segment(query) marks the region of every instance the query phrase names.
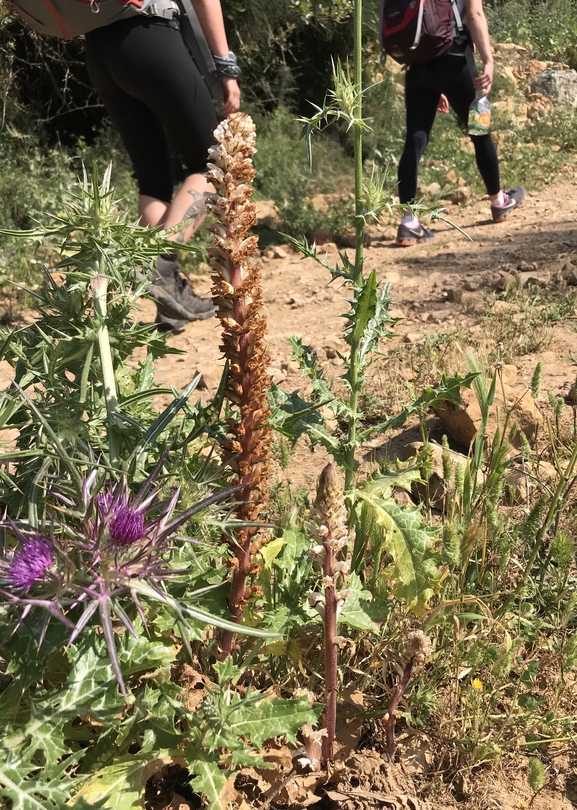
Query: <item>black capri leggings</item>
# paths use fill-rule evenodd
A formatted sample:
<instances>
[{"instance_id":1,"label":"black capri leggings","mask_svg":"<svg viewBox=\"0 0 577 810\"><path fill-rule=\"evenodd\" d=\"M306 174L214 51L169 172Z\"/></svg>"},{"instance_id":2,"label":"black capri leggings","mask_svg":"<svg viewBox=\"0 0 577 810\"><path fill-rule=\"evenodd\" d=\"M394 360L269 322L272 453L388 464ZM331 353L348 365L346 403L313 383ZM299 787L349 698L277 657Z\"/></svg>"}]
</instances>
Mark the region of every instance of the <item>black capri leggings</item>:
<instances>
[{"instance_id":1,"label":"black capri leggings","mask_svg":"<svg viewBox=\"0 0 577 810\"><path fill-rule=\"evenodd\" d=\"M412 201L416 195L419 162L427 146L441 93L445 95L462 125L467 126L469 107L475 96L473 81L466 59L460 56L446 55L435 60L410 68L406 75L405 96L407 132L404 150L398 166L399 194L400 204ZM470 136L474 146L477 165L489 195L498 194L500 190L499 165L494 143L490 134L479 136Z\"/></svg>"},{"instance_id":2,"label":"black capri leggings","mask_svg":"<svg viewBox=\"0 0 577 810\"><path fill-rule=\"evenodd\" d=\"M182 154L189 174L206 172L207 150L214 142L213 132L218 122L210 94L182 38L176 22L153 17L137 16L92 31L86 37L86 57L89 74L114 125L120 133L133 165L140 193L169 203L173 197L174 175L167 133Z\"/></svg>"}]
</instances>

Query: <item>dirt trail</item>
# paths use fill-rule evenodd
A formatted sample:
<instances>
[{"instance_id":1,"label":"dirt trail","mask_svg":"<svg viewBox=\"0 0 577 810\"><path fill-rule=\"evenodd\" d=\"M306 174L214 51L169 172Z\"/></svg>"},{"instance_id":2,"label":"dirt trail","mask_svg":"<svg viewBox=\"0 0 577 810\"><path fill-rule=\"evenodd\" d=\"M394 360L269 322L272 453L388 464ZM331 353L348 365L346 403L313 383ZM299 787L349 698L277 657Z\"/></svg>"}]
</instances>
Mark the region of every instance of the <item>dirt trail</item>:
<instances>
[{"instance_id":1,"label":"dirt trail","mask_svg":"<svg viewBox=\"0 0 577 810\"><path fill-rule=\"evenodd\" d=\"M481 330L478 314L488 290L508 284L521 267L520 282L532 279L544 288L557 285L562 271L577 252L577 172L570 181L546 187L538 193L529 193L523 206L505 222L494 226L487 199L470 200L468 206L449 206L446 214L472 238L473 242L441 221L433 224L437 239L426 245L405 249L394 247L395 227L383 227L366 250L366 272L376 269L379 279L390 281L394 315L403 318L394 329L398 336L385 347L417 341L419 337L452 327L472 334ZM340 336L345 321L339 315L346 310L338 284L330 284L330 274L311 259L304 259L284 248L286 258L262 258L264 298L268 320L268 341L273 379L288 391L304 386L286 338L295 334L318 350L326 374L337 377L344 370L335 350L345 348ZM219 349L219 330L215 320L188 324L184 332L169 338L170 343L187 351L187 355L165 357L157 366L157 380L181 388L200 370L206 387L202 393L207 399L216 391L222 366ZM523 355L517 362L519 382L529 382L538 359L543 361L543 390L565 395L576 377L577 333L570 318L553 327L553 337L546 351ZM311 487L325 457L321 450L313 458L307 449L298 447L296 460L299 482ZM211 278L204 276L194 278L196 292L208 295ZM331 264L339 258L335 244L324 246ZM495 301L495 311L507 314L510 303ZM153 306L145 301L144 318L152 317ZM493 337L487 333L485 339L489 349ZM378 360L376 372L386 361Z\"/></svg>"},{"instance_id":2,"label":"dirt trail","mask_svg":"<svg viewBox=\"0 0 577 810\"><path fill-rule=\"evenodd\" d=\"M471 199L466 206L449 206L446 214L470 235L472 241L442 222L435 222L436 240L426 245L405 249L394 247L395 227L381 227L366 250L366 272L376 269L379 280L389 280L393 301L392 314L402 318L394 330L398 336L384 348L417 341L420 337L453 327L470 334L481 331L478 314L488 290L508 284L519 267L522 283L531 277L543 287L557 285L561 271L577 253L577 172L572 179L528 195L524 205L505 222L493 226L487 199ZM273 380L289 391L304 386L286 339L295 334L317 349L326 374L337 377L344 371L336 350L345 348L340 336L345 321L339 316L347 309L342 300L346 292L330 281L330 274L311 259L303 259L285 246L278 251L286 256L277 258L262 257L264 299L268 321L268 342ZM219 348L220 333L216 319L189 324L181 334L168 337L171 344L188 352L180 356L168 355L157 364L157 382L182 388L200 371L203 375L202 397L208 400L216 391L222 367ZM576 377L577 333L570 318L554 326L553 339L546 351L521 357L517 362L520 383L529 381L538 360L543 360L543 392L549 389L557 395L565 393ZM313 454L299 445L296 456L299 484L312 486L325 457L321 450ZM209 275L193 277L196 292L205 296L210 291ZM145 322L154 318L154 305L144 300L141 317ZM335 244L324 245L330 264L339 259ZM0 388L10 379L10 369L0 363ZM506 314L511 303L495 301L495 311ZM376 374L386 363L386 356L376 363ZM485 339L489 346L494 337L486 333Z\"/></svg>"}]
</instances>

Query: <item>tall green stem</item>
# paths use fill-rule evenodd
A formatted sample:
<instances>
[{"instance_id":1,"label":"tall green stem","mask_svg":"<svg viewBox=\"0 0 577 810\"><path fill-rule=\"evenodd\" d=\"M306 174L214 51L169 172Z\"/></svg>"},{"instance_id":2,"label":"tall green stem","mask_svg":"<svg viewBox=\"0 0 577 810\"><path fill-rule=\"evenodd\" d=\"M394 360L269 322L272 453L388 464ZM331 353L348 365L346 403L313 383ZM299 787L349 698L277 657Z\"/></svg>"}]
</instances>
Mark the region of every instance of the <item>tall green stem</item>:
<instances>
[{"instance_id":1,"label":"tall green stem","mask_svg":"<svg viewBox=\"0 0 577 810\"><path fill-rule=\"evenodd\" d=\"M108 279L100 274L91 279L91 286L94 297L94 310L99 319L97 330L97 336L101 361L105 399L107 412L107 417L109 448L109 461L112 466L117 466L119 459L119 449L118 436L116 430L116 414L118 410L118 401L113 362L108 329L106 321L107 311L107 295Z\"/></svg>"},{"instance_id":2,"label":"tall green stem","mask_svg":"<svg viewBox=\"0 0 577 810\"><path fill-rule=\"evenodd\" d=\"M355 222L356 244L353 282L358 288L363 283L363 261L365 224L364 218L362 147L362 0L355 0L354 7L354 83L355 99L353 133L354 143L355 191ZM345 489L350 490L354 482L355 474L355 452L358 421L357 415L360 382L359 375L359 341L354 339L351 343L349 370L351 391L349 402L352 413L350 418L347 436L346 456Z\"/></svg>"}]
</instances>

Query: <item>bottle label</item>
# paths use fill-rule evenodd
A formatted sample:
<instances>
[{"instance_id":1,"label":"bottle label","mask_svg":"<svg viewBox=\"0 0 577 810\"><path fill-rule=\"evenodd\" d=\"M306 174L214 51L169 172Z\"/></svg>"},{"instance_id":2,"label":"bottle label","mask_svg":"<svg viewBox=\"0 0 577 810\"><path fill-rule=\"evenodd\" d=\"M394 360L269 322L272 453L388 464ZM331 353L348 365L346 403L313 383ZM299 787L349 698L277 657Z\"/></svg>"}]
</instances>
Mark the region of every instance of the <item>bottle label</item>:
<instances>
[{"instance_id":1,"label":"bottle label","mask_svg":"<svg viewBox=\"0 0 577 810\"><path fill-rule=\"evenodd\" d=\"M491 115L491 111L489 106L486 102L485 104L477 103L469 109L468 124L468 132L472 135L482 135L486 134L490 131Z\"/></svg>"}]
</instances>

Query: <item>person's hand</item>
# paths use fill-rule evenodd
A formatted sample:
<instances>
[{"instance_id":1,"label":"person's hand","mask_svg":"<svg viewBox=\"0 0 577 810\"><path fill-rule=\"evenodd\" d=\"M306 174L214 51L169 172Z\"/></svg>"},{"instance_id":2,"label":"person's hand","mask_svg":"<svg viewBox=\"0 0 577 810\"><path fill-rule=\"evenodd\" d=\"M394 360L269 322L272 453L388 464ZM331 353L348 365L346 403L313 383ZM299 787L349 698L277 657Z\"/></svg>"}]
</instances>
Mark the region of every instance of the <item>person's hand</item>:
<instances>
[{"instance_id":1,"label":"person's hand","mask_svg":"<svg viewBox=\"0 0 577 810\"><path fill-rule=\"evenodd\" d=\"M441 94L437 106L436 111L440 113L449 113L449 105L447 97L443 94Z\"/></svg>"},{"instance_id":2,"label":"person's hand","mask_svg":"<svg viewBox=\"0 0 577 810\"><path fill-rule=\"evenodd\" d=\"M476 90L482 90L486 96L491 90L493 78L493 62L487 62L484 66L483 73L479 76L474 78L473 82Z\"/></svg>"},{"instance_id":3,"label":"person's hand","mask_svg":"<svg viewBox=\"0 0 577 810\"><path fill-rule=\"evenodd\" d=\"M237 112L240 108L240 102L241 92L237 80L229 77L221 77L220 79L223 89L223 95L222 114L226 116L232 113Z\"/></svg>"}]
</instances>

